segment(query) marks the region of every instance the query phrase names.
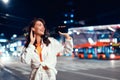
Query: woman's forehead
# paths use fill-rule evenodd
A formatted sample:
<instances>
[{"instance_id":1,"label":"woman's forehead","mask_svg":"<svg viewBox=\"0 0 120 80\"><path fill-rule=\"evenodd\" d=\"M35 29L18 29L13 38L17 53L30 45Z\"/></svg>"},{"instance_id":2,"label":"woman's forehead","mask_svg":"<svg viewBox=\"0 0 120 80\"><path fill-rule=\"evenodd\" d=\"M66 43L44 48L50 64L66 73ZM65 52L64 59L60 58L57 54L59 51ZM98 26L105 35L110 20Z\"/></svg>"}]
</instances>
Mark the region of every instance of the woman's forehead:
<instances>
[{"instance_id":1,"label":"woman's forehead","mask_svg":"<svg viewBox=\"0 0 120 80\"><path fill-rule=\"evenodd\" d=\"M44 24L40 21L36 21L36 24Z\"/></svg>"}]
</instances>

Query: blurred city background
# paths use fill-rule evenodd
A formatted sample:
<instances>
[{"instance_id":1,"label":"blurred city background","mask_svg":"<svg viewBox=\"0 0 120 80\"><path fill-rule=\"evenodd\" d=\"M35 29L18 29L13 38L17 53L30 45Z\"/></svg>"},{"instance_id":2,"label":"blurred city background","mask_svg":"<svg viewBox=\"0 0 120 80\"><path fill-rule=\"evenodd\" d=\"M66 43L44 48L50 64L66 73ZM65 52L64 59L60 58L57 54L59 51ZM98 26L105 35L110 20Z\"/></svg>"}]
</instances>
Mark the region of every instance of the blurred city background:
<instances>
[{"instance_id":1,"label":"blurred city background","mask_svg":"<svg viewBox=\"0 0 120 80\"><path fill-rule=\"evenodd\" d=\"M24 47L26 32L26 28L29 24L32 19L37 18L43 18L46 22L47 27L49 30L51 36L59 40L60 41L64 41L63 37L58 35L55 30L59 26L65 26L68 28L65 28L71 36L72 36L74 45L73 52L74 53L70 53L62 55L59 52L57 56L58 58L58 62L57 67L58 71L57 80L119 80L120 78L119 76L120 72L120 9L119 0L111 0L107 1L103 0L52 0L0 0L0 80L27 80L31 69L30 69L29 65L24 64L20 62L20 57L23 46Z\"/></svg>"}]
</instances>

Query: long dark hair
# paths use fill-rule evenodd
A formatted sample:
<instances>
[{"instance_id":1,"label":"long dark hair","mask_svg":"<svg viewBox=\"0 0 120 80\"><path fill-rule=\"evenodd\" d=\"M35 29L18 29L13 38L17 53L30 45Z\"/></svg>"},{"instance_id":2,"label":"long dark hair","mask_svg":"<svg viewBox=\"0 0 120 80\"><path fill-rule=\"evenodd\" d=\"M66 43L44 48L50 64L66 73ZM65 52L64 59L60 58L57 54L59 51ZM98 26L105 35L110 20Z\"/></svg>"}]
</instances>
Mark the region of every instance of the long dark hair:
<instances>
[{"instance_id":1,"label":"long dark hair","mask_svg":"<svg viewBox=\"0 0 120 80\"><path fill-rule=\"evenodd\" d=\"M45 22L42 18L34 18L36 19L32 20L28 28L28 35L26 37L26 42L25 47L29 47L28 46L30 42L30 36L31 28L34 27L34 26L37 21L41 21L43 24L45 28L45 31L43 36L42 37L43 41L46 45L47 47L50 43L50 40L48 38L50 35L46 27ZM35 46L36 42L36 40L34 44Z\"/></svg>"}]
</instances>

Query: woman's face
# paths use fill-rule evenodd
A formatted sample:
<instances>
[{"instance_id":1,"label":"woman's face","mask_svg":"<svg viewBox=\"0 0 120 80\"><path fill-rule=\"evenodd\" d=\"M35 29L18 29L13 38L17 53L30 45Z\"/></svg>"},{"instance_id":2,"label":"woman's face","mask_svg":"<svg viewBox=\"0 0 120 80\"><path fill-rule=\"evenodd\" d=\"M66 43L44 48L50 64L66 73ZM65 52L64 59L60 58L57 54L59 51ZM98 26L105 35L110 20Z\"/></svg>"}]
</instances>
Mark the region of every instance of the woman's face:
<instances>
[{"instance_id":1,"label":"woman's face","mask_svg":"<svg viewBox=\"0 0 120 80\"><path fill-rule=\"evenodd\" d=\"M34 28L34 33L41 36L44 35L45 28L42 22L40 21L36 21L36 22L33 28Z\"/></svg>"}]
</instances>

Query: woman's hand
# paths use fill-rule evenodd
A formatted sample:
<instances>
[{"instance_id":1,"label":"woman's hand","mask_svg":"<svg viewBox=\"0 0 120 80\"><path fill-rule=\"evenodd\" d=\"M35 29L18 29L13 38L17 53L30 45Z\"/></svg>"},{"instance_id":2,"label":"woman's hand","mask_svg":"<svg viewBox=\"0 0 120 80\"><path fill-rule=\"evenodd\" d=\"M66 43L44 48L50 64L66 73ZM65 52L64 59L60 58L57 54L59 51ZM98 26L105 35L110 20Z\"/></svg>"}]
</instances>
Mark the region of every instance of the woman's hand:
<instances>
[{"instance_id":1,"label":"woman's hand","mask_svg":"<svg viewBox=\"0 0 120 80\"><path fill-rule=\"evenodd\" d=\"M66 39L70 40L71 38L71 36L67 33L63 33L59 31L59 34L65 36Z\"/></svg>"},{"instance_id":2,"label":"woman's hand","mask_svg":"<svg viewBox=\"0 0 120 80\"><path fill-rule=\"evenodd\" d=\"M34 44L36 35L34 33L33 35L33 30L31 28L30 37L30 44Z\"/></svg>"}]
</instances>

